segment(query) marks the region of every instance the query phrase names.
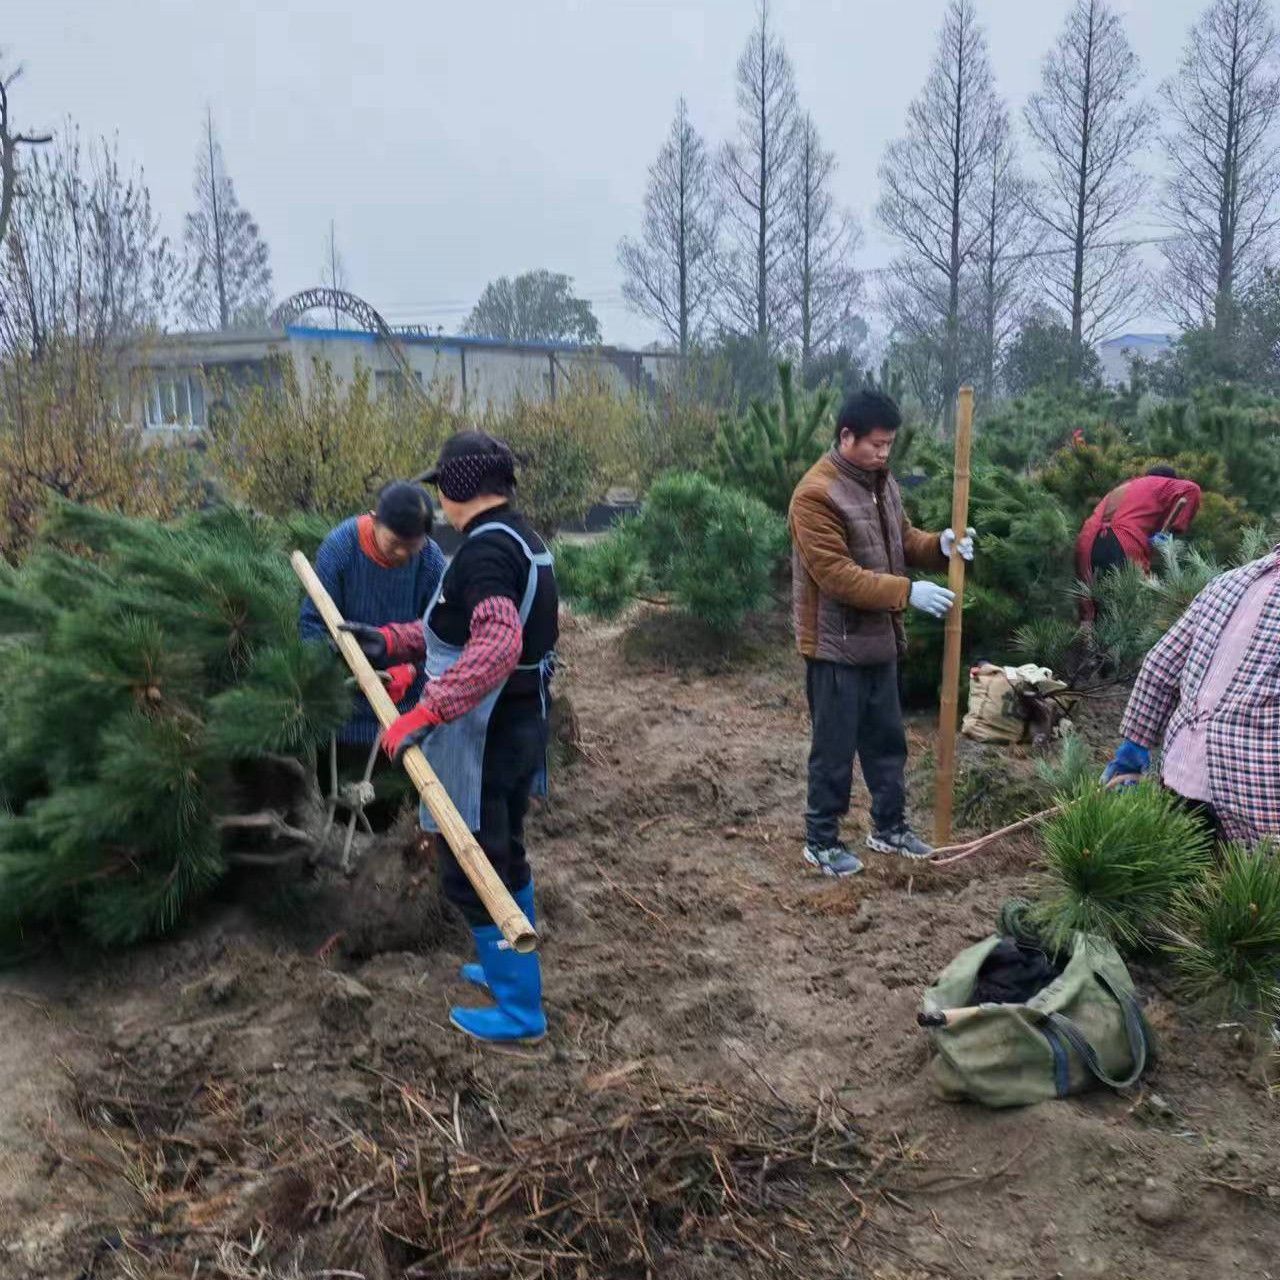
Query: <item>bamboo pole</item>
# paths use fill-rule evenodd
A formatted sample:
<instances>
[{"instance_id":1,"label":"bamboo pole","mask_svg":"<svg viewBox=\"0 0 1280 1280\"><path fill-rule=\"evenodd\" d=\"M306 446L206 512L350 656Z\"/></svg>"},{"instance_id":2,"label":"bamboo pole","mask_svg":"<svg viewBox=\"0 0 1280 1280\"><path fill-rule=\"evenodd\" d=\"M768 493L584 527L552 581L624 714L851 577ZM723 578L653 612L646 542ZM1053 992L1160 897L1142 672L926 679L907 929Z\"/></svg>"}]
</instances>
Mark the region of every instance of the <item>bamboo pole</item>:
<instances>
[{"instance_id":1,"label":"bamboo pole","mask_svg":"<svg viewBox=\"0 0 1280 1280\"><path fill-rule=\"evenodd\" d=\"M966 563L957 551L950 557L948 586L956 595L945 624L945 641L935 779L935 845L946 845L951 833L961 645L962 608ZM968 519L973 403L973 387L963 385L958 394L953 495L951 526L958 540L964 537Z\"/></svg>"},{"instance_id":2,"label":"bamboo pole","mask_svg":"<svg viewBox=\"0 0 1280 1280\"><path fill-rule=\"evenodd\" d=\"M515 951L525 953L535 950L538 941L536 932L499 877L437 777L420 748L412 746L403 755L402 764L495 924ZM353 635L340 629L343 617L306 557L299 551L292 552L291 565L318 610L340 652L353 673L360 688L385 730L400 714Z\"/></svg>"}]
</instances>

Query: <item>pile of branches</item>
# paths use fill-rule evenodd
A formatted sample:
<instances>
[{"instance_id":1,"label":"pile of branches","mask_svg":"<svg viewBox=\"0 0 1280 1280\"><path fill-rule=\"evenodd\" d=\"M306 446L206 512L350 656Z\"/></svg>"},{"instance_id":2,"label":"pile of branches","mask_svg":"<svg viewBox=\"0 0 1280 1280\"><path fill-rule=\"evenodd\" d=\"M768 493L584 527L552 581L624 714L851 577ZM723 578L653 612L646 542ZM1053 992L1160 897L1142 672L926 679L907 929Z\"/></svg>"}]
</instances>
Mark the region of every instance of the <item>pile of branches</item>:
<instances>
[{"instance_id":1,"label":"pile of branches","mask_svg":"<svg viewBox=\"0 0 1280 1280\"><path fill-rule=\"evenodd\" d=\"M109 1157L141 1193L137 1222L117 1233L109 1275L189 1276L198 1262L200 1275L271 1280L314 1274L374 1277L635 1277L705 1274L844 1276L861 1249L873 1206L885 1194L885 1168L899 1156L873 1153L841 1104L828 1094L808 1109L708 1089L665 1086L634 1062L588 1081L587 1091L546 1098L555 1132L518 1136L513 1116L501 1119L493 1098L473 1076L458 1092L410 1083L367 1067L378 1083L378 1100L359 1126L336 1114L305 1117L291 1135L228 1088L197 1086L80 1086L80 1111ZM892 1249L880 1229L876 1247Z\"/></svg>"}]
</instances>

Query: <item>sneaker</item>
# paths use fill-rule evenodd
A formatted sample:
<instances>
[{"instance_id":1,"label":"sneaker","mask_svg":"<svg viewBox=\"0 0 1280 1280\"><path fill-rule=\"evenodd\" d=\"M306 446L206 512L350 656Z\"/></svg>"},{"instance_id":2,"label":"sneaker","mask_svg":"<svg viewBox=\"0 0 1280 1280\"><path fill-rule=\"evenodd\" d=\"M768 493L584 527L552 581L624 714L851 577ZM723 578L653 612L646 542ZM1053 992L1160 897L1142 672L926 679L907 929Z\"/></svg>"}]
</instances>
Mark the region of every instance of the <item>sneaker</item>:
<instances>
[{"instance_id":1,"label":"sneaker","mask_svg":"<svg viewBox=\"0 0 1280 1280\"><path fill-rule=\"evenodd\" d=\"M844 877L853 875L863 870L863 862L843 844L838 842L826 847L816 847L806 844L803 855L807 863L818 869L825 875L836 877Z\"/></svg>"},{"instance_id":2,"label":"sneaker","mask_svg":"<svg viewBox=\"0 0 1280 1280\"><path fill-rule=\"evenodd\" d=\"M912 859L928 859L933 855L934 849L918 837L910 827L905 824L892 830L879 831L867 836L866 843L869 848L877 852L891 854Z\"/></svg>"}]
</instances>

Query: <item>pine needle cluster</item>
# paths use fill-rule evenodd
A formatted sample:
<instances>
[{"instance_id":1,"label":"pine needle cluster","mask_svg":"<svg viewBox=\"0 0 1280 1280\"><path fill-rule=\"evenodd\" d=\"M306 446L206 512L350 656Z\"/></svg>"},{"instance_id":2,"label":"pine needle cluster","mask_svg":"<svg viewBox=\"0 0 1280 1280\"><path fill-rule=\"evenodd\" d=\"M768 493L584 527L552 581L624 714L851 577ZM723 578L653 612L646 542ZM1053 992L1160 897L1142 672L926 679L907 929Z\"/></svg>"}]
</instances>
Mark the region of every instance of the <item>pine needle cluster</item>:
<instances>
[{"instance_id":1,"label":"pine needle cluster","mask_svg":"<svg viewBox=\"0 0 1280 1280\"><path fill-rule=\"evenodd\" d=\"M1035 921L1051 944L1064 946L1076 930L1106 937L1123 950L1138 950L1154 942L1180 895L1203 880L1211 861L1211 834L1200 819L1187 811L1177 797L1149 780L1136 787L1108 790L1095 782L1082 785L1043 827L1044 881L1034 911Z\"/></svg>"},{"instance_id":2,"label":"pine needle cluster","mask_svg":"<svg viewBox=\"0 0 1280 1280\"><path fill-rule=\"evenodd\" d=\"M1280 1013L1280 849L1268 844L1251 849L1238 845L1229 845L1203 885L1179 893L1174 912L1174 939L1168 946L1188 994L1194 998L1220 999L1229 1009L1258 1008Z\"/></svg>"},{"instance_id":3,"label":"pine needle cluster","mask_svg":"<svg viewBox=\"0 0 1280 1280\"><path fill-rule=\"evenodd\" d=\"M307 759L350 712L350 696L333 654L297 639L298 588L285 555L290 546L312 547L322 530L262 520L224 509L170 525L64 504L53 510L37 547L21 568L0 571L0 715L6 727L0 742L0 937L10 945L50 925L84 932L101 944L120 944L169 929L225 872L221 822L246 793L245 780L268 755Z\"/></svg>"}]
</instances>

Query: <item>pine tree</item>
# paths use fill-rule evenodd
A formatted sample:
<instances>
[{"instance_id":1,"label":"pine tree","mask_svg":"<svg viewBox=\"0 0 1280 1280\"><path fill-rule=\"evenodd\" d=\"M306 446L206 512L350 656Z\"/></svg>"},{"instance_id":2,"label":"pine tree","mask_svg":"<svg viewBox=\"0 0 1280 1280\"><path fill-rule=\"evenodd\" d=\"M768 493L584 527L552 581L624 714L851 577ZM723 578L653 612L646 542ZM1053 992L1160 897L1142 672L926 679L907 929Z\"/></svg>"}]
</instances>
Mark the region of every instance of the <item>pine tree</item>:
<instances>
[{"instance_id":1,"label":"pine tree","mask_svg":"<svg viewBox=\"0 0 1280 1280\"><path fill-rule=\"evenodd\" d=\"M187 317L196 325L223 330L263 323L272 303L272 276L268 247L255 220L239 205L233 182L229 177L210 113L207 118L205 135L198 153L193 188L196 206L187 216L184 235L187 276L183 302Z\"/></svg>"},{"instance_id":2,"label":"pine tree","mask_svg":"<svg viewBox=\"0 0 1280 1280\"><path fill-rule=\"evenodd\" d=\"M6 653L0 681L0 712L6 727L0 746L0 940L11 946L51 927L84 933L102 945L121 944L167 930L237 862L280 863L318 852L319 797L314 778L314 751L349 714L351 699L338 662L326 647L303 646L295 630L299 592L285 554L290 544L313 545L320 531L291 529L224 509L169 526L64 504L55 509L36 549L21 568L0 570L0 632Z\"/></svg>"},{"instance_id":3,"label":"pine tree","mask_svg":"<svg viewBox=\"0 0 1280 1280\"><path fill-rule=\"evenodd\" d=\"M824 387L808 396L795 387L791 364L784 362L778 366L778 397L773 403L753 399L746 417L740 420L726 419L717 438L716 447L720 475L724 482L758 498L774 510L785 514L796 485L829 444L834 392Z\"/></svg>"}]
</instances>

